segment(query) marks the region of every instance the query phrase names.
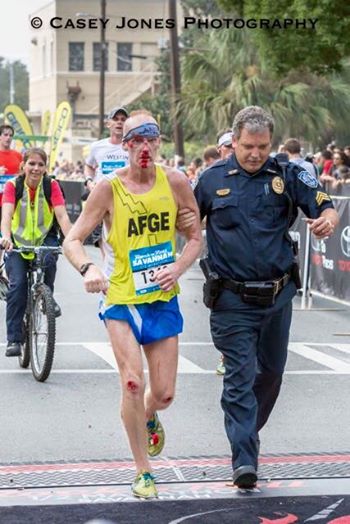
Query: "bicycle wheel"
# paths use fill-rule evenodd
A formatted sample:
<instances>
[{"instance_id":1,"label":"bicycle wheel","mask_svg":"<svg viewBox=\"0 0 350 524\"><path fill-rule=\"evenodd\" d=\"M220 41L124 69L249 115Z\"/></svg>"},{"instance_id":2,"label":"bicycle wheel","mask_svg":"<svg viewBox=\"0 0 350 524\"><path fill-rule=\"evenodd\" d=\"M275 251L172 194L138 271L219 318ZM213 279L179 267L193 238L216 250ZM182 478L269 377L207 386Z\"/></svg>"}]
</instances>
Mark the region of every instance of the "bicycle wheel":
<instances>
[{"instance_id":1,"label":"bicycle wheel","mask_svg":"<svg viewBox=\"0 0 350 524\"><path fill-rule=\"evenodd\" d=\"M29 367L30 359L30 333L31 329L30 322L30 315L26 312L23 322L23 342L21 346L21 354L18 358L20 367L25 368Z\"/></svg>"},{"instance_id":2,"label":"bicycle wheel","mask_svg":"<svg viewBox=\"0 0 350 524\"><path fill-rule=\"evenodd\" d=\"M0 275L0 300L6 300L6 296L9 288L9 283L6 277L2 275Z\"/></svg>"},{"instance_id":3,"label":"bicycle wheel","mask_svg":"<svg viewBox=\"0 0 350 524\"><path fill-rule=\"evenodd\" d=\"M33 315L31 321L30 344L30 356L32 372L36 380L43 383L48 377L52 367L55 347L56 327L56 323L53 298L50 290L46 285L42 284L36 291L33 307Z\"/></svg>"}]
</instances>

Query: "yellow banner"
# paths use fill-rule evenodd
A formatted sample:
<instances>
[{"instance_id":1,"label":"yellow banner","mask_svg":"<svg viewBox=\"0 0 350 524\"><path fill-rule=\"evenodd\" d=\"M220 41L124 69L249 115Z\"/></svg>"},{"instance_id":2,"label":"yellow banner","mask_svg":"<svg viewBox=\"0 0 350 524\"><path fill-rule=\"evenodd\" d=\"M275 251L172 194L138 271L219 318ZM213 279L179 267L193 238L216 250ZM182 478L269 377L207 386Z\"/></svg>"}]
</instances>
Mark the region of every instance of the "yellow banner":
<instances>
[{"instance_id":1,"label":"yellow banner","mask_svg":"<svg viewBox=\"0 0 350 524\"><path fill-rule=\"evenodd\" d=\"M50 126L51 116L50 110L46 110L43 114L42 116L41 125L41 135L46 136L44 135L48 135L49 130Z\"/></svg>"},{"instance_id":2,"label":"yellow banner","mask_svg":"<svg viewBox=\"0 0 350 524\"><path fill-rule=\"evenodd\" d=\"M25 138L25 135L34 135L33 131L32 126L22 108L14 104L10 104L5 107L4 113L4 117L5 121L11 125L14 129L16 135L23 135L23 139L19 139L22 141L24 147L27 148L35 146L35 142Z\"/></svg>"},{"instance_id":3,"label":"yellow banner","mask_svg":"<svg viewBox=\"0 0 350 524\"><path fill-rule=\"evenodd\" d=\"M70 119L71 115L71 106L67 101L63 101L58 105L55 113L54 120L51 137L50 148L50 155L49 172L51 172L54 168L55 163L57 159L59 147L62 141Z\"/></svg>"}]
</instances>

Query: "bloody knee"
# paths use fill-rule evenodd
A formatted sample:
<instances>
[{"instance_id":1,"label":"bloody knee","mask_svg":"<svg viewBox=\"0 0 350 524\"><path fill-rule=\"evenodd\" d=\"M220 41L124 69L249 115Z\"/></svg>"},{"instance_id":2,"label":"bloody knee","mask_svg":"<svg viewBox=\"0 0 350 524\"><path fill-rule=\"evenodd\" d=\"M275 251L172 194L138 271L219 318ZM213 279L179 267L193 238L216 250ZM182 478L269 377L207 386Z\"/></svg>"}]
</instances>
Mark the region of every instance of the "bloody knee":
<instances>
[{"instance_id":1,"label":"bloody knee","mask_svg":"<svg viewBox=\"0 0 350 524\"><path fill-rule=\"evenodd\" d=\"M174 395L168 394L163 394L159 395L155 395L154 398L154 399L159 406L160 409L163 409L167 407L171 404L174 399Z\"/></svg>"},{"instance_id":2,"label":"bloody knee","mask_svg":"<svg viewBox=\"0 0 350 524\"><path fill-rule=\"evenodd\" d=\"M133 396L143 396L144 392L144 384L143 380L139 377L135 376L136 375L132 376L129 375L124 382L124 386L123 388L125 392L129 395Z\"/></svg>"}]
</instances>

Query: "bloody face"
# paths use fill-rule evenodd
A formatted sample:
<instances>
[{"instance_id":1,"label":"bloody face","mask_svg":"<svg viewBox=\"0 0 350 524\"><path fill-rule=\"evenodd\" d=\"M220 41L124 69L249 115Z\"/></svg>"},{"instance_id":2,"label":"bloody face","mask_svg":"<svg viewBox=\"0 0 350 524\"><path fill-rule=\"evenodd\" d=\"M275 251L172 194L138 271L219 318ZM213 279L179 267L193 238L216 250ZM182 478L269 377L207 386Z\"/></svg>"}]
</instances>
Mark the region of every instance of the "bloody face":
<instances>
[{"instance_id":1,"label":"bloody face","mask_svg":"<svg viewBox=\"0 0 350 524\"><path fill-rule=\"evenodd\" d=\"M150 167L154 164L156 158L159 145L159 138L152 137L148 137L135 136L127 142L127 146L129 151L130 163L135 163L142 169L146 169Z\"/></svg>"}]
</instances>

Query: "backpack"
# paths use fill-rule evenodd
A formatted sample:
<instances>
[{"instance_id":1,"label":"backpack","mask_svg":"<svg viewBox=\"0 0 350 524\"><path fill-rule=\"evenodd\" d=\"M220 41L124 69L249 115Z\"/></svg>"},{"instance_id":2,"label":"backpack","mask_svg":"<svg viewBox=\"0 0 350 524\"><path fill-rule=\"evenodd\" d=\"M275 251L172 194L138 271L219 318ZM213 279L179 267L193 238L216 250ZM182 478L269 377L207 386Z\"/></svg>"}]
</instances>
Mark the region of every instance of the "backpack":
<instances>
[{"instance_id":1,"label":"backpack","mask_svg":"<svg viewBox=\"0 0 350 524\"><path fill-rule=\"evenodd\" d=\"M24 189L24 185L25 175L18 175L15 179L15 207L20 199L22 198ZM51 197L52 189L51 184L53 179L49 176L45 174L43 177L43 190L45 198L47 202L50 206L52 205L51 201ZM55 216L54 216L53 223L48 235L53 235L58 237L60 244L64 241L64 236ZM55 181L59 184L64 198L65 196L62 186L58 180Z\"/></svg>"}]
</instances>

